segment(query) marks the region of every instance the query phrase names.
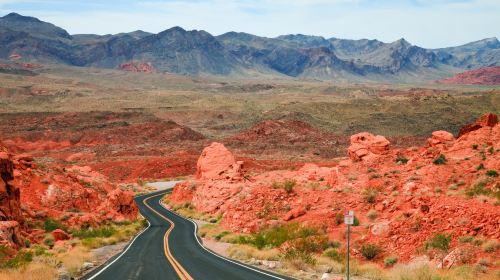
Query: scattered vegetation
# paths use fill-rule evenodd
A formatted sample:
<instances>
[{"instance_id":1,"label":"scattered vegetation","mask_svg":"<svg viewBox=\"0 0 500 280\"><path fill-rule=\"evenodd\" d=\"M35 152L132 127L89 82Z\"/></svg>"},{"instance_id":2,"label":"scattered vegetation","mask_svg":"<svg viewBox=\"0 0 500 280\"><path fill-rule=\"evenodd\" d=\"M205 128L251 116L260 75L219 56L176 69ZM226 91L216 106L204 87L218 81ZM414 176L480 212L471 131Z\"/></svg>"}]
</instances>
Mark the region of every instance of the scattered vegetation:
<instances>
[{"instance_id":1,"label":"scattered vegetation","mask_svg":"<svg viewBox=\"0 0 500 280\"><path fill-rule=\"evenodd\" d=\"M294 180L287 179L283 184L283 186L284 190L288 193L292 193L294 188L296 184L296 181Z\"/></svg>"},{"instance_id":2,"label":"scattered vegetation","mask_svg":"<svg viewBox=\"0 0 500 280\"><path fill-rule=\"evenodd\" d=\"M440 233L435 235L426 243L426 249L434 249L438 250L441 254L441 262L443 265L444 258L447 254L450 248L451 237L451 233L450 235L448 235Z\"/></svg>"},{"instance_id":3,"label":"scattered vegetation","mask_svg":"<svg viewBox=\"0 0 500 280\"><path fill-rule=\"evenodd\" d=\"M389 256L384 259L384 266L386 267L390 267L394 266L397 262L398 261L398 257L396 256Z\"/></svg>"},{"instance_id":4,"label":"scattered vegetation","mask_svg":"<svg viewBox=\"0 0 500 280\"><path fill-rule=\"evenodd\" d=\"M369 244L363 244L360 249L361 254L368 260L372 260L378 256L381 252L381 248L377 245L367 243Z\"/></svg>"},{"instance_id":5,"label":"scattered vegetation","mask_svg":"<svg viewBox=\"0 0 500 280\"><path fill-rule=\"evenodd\" d=\"M367 216L371 221L374 221L376 219L377 215L377 211L373 209L372 209L368 211Z\"/></svg>"},{"instance_id":6,"label":"scattered vegetation","mask_svg":"<svg viewBox=\"0 0 500 280\"><path fill-rule=\"evenodd\" d=\"M406 164L409 160L405 157L401 155L398 155L395 162L397 163L395 164Z\"/></svg>"},{"instance_id":7,"label":"scattered vegetation","mask_svg":"<svg viewBox=\"0 0 500 280\"><path fill-rule=\"evenodd\" d=\"M492 239L494 240L489 240L485 242L482 246L482 248L485 252L492 253L497 251L500 247L500 243L496 240Z\"/></svg>"},{"instance_id":8,"label":"scattered vegetation","mask_svg":"<svg viewBox=\"0 0 500 280\"><path fill-rule=\"evenodd\" d=\"M498 172L495 170L487 170L485 174L487 175L485 176L494 177L498 177Z\"/></svg>"},{"instance_id":9,"label":"scattered vegetation","mask_svg":"<svg viewBox=\"0 0 500 280\"><path fill-rule=\"evenodd\" d=\"M370 188L367 188L362 191L363 198L367 203L371 203L371 204L376 202L376 200L378 192L376 189Z\"/></svg>"},{"instance_id":10,"label":"scattered vegetation","mask_svg":"<svg viewBox=\"0 0 500 280\"><path fill-rule=\"evenodd\" d=\"M446 164L447 160L444 154L440 154L436 159L434 159L433 163L437 165L441 165Z\"/></svg>"},{"instance_id":11,"label":"scattered vegetation","mask_svg":"<svg viewBox=\"0 0 500 280\"><path fill-rule=\"evenodd\" d=\"M50 218L48 218L44 221L43 228L46 232L51 232L56 229L60 229L66 231L67 231L67 228L60 223L60 222Z\"/></svg>"}]
</instances>

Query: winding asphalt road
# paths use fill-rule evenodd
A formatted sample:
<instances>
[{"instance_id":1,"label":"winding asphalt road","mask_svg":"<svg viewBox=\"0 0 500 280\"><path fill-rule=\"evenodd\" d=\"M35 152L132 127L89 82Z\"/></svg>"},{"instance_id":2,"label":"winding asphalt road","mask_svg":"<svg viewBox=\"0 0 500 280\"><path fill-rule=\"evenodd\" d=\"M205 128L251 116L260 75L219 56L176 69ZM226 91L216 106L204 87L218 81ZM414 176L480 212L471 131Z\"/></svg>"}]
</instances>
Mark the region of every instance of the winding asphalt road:
<instances>
[{"instance_id":1,"label":"winding asphalt road","mask_svg":"<svg viewBox=\"0 0 500 280\"><path fill-rule=\"evenodd\" d=\"M204 280L245 280L262 279L266 280L293 279L245 265L235 261L224 258L204 248L195 233L197 228L192 221L185 219L166 209L159 202L165 193L172 192L170 189L136 197L135 200L141 213L150 223L149 227L137 236L122 253L114 257L104 264L83 277L86 280L125 280L138 279L153 280L157 279Z\"/></svg>"}]
</instances>

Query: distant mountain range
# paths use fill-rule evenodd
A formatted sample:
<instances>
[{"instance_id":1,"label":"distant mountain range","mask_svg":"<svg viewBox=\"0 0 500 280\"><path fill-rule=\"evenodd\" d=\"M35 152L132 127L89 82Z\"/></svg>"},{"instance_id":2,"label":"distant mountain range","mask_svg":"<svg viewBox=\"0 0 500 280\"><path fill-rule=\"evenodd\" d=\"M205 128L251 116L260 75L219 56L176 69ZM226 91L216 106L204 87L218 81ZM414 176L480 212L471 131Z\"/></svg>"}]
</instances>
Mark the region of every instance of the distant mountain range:
<instances>
[{"instance_id":1,"label":"distant mountain range","mask_svg":"<svg viewBox=\"0 0 500 280\"><path fill-rule=\"evenodd\" d=\"M500 43L497 38L490 38L470 43L462 46L437 49L427 49L415 46L403 39L390 43L386 43L376 40L351 40L302 35L285 35L274 38L261 37L245 33L229 32L216 37L204 31L187 31L179 27L174 27L156 34L140 31L103 36L90 34L71 35L65 30L54 25L34 18L12 13L0 18L0 59L6 60L14 58L37 63L59 63L76 66L88 66L106 68L119 68L122 64L134 61L149 63L158 71L194 75L248 76L257 77L263 75L328 80L374 80L379 81L436 80L466 70L500 65Z\"/></svg>"}]
</instances>

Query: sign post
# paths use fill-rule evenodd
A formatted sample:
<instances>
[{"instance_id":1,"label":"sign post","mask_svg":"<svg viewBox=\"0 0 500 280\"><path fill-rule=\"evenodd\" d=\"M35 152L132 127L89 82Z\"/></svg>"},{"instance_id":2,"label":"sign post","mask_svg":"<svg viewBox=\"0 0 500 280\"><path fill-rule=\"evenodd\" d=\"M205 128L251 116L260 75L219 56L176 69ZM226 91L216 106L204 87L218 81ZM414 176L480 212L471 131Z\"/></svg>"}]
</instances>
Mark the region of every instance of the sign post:
<instances>
[{"instance_id":1,"label":"sign post","mask_svg":"<svg viewBox=\"0 0 500 280\"><path fill-rule=\"evenodd\" d=\"M349 262L350 256L350 227L354 222L354 211L350 210L351 211L346 211L344 214L344 223L347 224L348 228L347 245L347 280L351 279L350 278L350 266Z\"/></svg>"}]
</instances>

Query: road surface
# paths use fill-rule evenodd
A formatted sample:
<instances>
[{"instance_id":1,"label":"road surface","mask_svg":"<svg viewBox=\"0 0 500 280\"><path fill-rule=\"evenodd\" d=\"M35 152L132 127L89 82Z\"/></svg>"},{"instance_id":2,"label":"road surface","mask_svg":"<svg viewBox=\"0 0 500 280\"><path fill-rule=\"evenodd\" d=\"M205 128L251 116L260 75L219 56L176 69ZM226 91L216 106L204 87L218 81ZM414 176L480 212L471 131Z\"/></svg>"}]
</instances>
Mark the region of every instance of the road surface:
<instances>
[{"instance_id":1,"label":"road surface","mask_svg":"<svg viewBox=\"0 0 500 280\"><path fill-rule=\"evenodd\" d=\"M178 216L162 207L159 202L162 196L172 189L168 189L137 197L135 200L141 213L149 222L150 226L135 238L125 250L82 278L86 280L121 280L142 279L153 280L157 279L204 280L246 280L261 279L266 280L293 279L244 265L238 262L221 257L209 251L202 246L195 234L196 228L195 224L191 221Z\"/></svg>"}]
</instances>

